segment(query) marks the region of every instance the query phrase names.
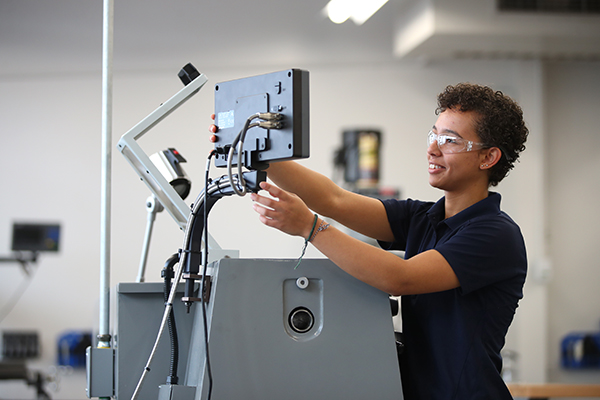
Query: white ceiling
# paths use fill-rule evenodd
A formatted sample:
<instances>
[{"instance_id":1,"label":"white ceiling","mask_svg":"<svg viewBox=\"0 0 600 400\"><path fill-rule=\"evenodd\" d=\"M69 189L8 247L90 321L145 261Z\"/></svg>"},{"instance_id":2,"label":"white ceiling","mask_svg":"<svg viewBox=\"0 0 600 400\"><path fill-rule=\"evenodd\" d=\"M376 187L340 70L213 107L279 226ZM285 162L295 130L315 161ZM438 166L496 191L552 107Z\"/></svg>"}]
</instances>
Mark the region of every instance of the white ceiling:
<instances>
[{"instance_id":1,"label":"white ceiling","mask_svg":"<svg viewBox=\"0 0 600 400\"><path fill-rule=\"evenodd\" d=\"M333 24L321 13L328 0L114 0L114 70L177 70L189 61L204 68L215 67L276 65L301 68L308 64L347 64L392 62L401 58L435 58L462 57L525 58L538 57L600 59L600 16L547 15L497 13L494 0L391 0L363 25L359 27L350 21L340 25ZM96 72L101 69L102 47L103 0L0 0L0 77L10 77L15 75Z\"/></svg>"},{"instance_id":2,"label":"white ceiling","mask_svg":"<svg viewBox=\"0 0 600 400\"><path fill-rule=\"evenodd\" d=\"M114 0L114 69L142 69L179 68L187 62L218 66L282 64L301 68L300 63L354 63L364 61L389 61L393 59L393 36L394 10L402 0L392 0L361 27L349 21L341 25L332 24L321 12L329 0ZM27 73L90 71L101 69L103 6L103 0L0 0L0 76Z\"/></svg>"},{"instance_id":3,"label":"white ceiling","mask_svg":"<svg viewBox=\"0 0 600 400\"><path fill-rule=\"evenodd\" d=\"M406 7L398 14L395 26L394 52L400 58L434 58L438 59L457 58L519 59L578 60L600 60L600 13L532 11L498 11L497 0L404 0Z\"/></svg>"}]
</instances>

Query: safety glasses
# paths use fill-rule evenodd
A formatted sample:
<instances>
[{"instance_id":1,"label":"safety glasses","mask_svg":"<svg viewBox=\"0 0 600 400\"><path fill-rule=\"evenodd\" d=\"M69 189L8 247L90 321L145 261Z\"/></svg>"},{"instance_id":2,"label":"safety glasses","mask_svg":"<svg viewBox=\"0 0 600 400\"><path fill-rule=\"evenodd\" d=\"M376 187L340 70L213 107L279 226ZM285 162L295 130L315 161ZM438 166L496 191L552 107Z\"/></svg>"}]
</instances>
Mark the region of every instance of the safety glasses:
<instances>
[{"instance_id":1,"label":"safety glasses","mask_svg":"<svg viewBox=\"0 0 600 400\"><path fill-rule=\"evenodd\" d=\"M432 131L429 131L427 138L428 147L436 141L441 152L447 154L466 152L487 147L484 143L475 142L452 135L445 134L440 136Z\"/></svg>"}]
</instances>

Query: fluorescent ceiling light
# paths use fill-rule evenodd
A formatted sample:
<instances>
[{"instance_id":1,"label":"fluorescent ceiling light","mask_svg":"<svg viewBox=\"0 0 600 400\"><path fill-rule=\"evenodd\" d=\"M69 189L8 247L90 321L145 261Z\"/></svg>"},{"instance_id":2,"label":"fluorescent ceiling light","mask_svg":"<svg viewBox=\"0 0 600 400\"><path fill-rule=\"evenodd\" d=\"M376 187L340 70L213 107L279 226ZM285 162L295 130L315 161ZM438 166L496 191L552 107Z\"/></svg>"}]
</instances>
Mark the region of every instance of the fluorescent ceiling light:
<instances>
[{"instance_id":1,"label":"fluorescent ceiling light","mask_svg":"<svg viewBox=\"0 0 600 400\"><path fill-rule=\"evenodd\" d=\"M332 22L340 24L351 18L357 25L361 25L383 6L389 0L330 0L330 1L325 8L326 13Z\"/></svg>"}]
</instances>

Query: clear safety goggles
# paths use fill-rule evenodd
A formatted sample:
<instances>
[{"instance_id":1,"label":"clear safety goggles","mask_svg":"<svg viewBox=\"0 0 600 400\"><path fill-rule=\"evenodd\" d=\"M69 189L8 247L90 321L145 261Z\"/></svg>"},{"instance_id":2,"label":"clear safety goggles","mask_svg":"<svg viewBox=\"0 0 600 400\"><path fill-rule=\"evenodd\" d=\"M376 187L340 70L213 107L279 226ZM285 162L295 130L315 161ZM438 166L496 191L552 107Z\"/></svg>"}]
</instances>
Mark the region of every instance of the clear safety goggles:
<instances>
[{"instance_id":1,"label":"clear safety goggles","mask_svg":"<svg viewBox=\"0 0 600 400\"><path fill-rule=\"evenodd\" d=\"M475 142L452 135L445 134L439 135L430 130L427 136L428 147L436 141L441 152L445 154L466 152L487 147L484 143Z\"/></svg>"}]
</instances>

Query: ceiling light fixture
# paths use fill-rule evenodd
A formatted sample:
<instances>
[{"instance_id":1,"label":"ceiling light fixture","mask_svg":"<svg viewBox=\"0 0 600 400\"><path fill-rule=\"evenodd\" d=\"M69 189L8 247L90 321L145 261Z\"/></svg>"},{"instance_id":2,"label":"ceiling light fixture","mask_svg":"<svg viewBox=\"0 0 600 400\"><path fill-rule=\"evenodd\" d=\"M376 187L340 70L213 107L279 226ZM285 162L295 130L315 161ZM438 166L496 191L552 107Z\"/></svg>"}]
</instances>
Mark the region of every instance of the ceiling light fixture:
<instances>
[{"instance_id":1,"label":"ceiling light fixture","mask_svg":"<svg viewBox=\"0 0 600 400\"><path fill-rule=\"evenodd\" d=\"M333 23L340 24L351 18L357 25L361 25L366 21L385 4L389 0L330 0L326 6L324 11Z\"/></svg>"}]
</instances>

